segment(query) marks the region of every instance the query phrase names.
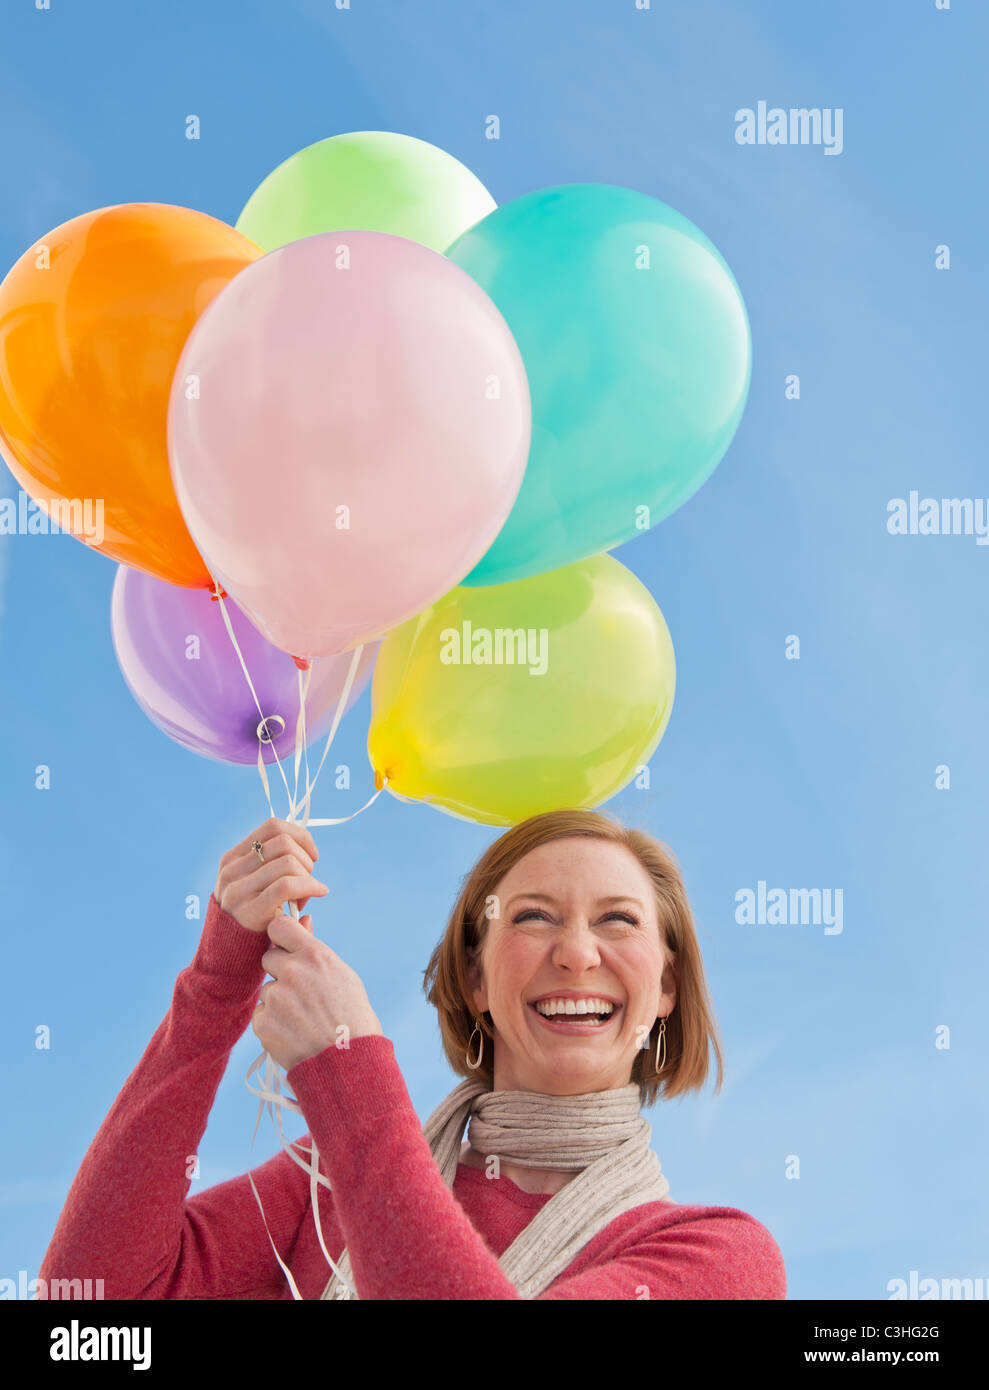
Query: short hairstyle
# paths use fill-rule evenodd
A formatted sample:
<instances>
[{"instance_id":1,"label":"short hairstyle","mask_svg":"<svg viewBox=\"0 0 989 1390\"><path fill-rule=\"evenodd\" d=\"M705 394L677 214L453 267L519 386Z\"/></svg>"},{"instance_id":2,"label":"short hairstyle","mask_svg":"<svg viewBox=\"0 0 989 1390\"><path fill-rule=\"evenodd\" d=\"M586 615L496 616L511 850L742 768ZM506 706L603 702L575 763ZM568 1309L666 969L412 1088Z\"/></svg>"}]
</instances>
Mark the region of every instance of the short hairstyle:
<instances>
[{"instance_id":1,"label":"short hairstyle","mask_svg":"<svg viewBox=\"0 0 989 1390\"><path fill-rule=\"evenodd\" d=\"M717 1087L720 1091L723 1080L722 1050L707 988L693 917L677 861L669 847L643 831L625 827L615 817L594 811L565 809L535 815L513 827L491 844L465 877L443 935L432 954L424 975L423 991L437 1010L444 1053L456 1074L493 1085L493 1046L485 1048L480 1067L470 1070L465 1056L476 1025L493 1042L493 1023L489 1012L478 1019L469 1000L473 989L470 970L481 954L487 928L486 905L498 882L528 851L554 840L576 836L591 837L622 845L635 856L653 882L661 940L672 955L677 979L677 1002L666 1022L666 1058L659 1072L654 1068L659 1019L653 1027L648 1046L638 1049L629 1080L639 1085L642 1106L652 1105L660 1094L665 1100L703 1086L709 1071L709 1042L717 1060Z\"/></svg>"}]
</instances>

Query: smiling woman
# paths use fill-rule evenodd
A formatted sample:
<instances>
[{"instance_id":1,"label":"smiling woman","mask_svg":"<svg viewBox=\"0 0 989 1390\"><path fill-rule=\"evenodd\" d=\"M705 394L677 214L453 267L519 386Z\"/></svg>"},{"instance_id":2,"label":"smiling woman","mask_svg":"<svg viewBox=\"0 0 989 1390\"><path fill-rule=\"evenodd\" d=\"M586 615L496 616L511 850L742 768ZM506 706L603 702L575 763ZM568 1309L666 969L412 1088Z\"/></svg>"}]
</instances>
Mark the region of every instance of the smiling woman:
<instances>
[{"instance_id":1,"label":"smiling woman","mask_svg":"<svg viewBox=\"0 0 989 1390\"><path fill-rule=\"evenodd\" d=\"M434 1293L431 1297L505 1297L503 1278L522 1298L784 1298L786 1272L776 1243L762 1225L738 1209L680 1206L672 1201L640 1107L703 1086L713 1046L720 1090L724 1066L690 907L674 857L659 841L593 811L565 810L534 816L500 836L468 874L424 976L425 993L438 1012L444 1051L454 1071L467 1079L429 1119L425 1131L431 1154L469 1221L452 1219L441 1201L430 1216L454 1250L470 1223L499 1259L485 1294ZM323 1298L351 1298L341 1277L332 1278ZM350 1276L349 1251L343 1252L341 1275ZM458 1153L459 1140L466 1120L469 1138Z\"/></svg>"},{"instance_id":2,"label":"smiling woman","mask_svg":"<svg viewBox=\"0 0 989 1390\"><path fill-rule=\"evenodd\" d=\"M474 1056L481 1038L480 1076L496 1089L521 1089L570 1094L638 1083L645 1105L701 1087L707 1077L709 1045L717 1060L719 1090L723 1079L723 1060L690 907L679 870L670 851L651 837L592 811L558 811L530 818L501 836L484 854L467 879L426 973L429 998L438 1010L444 1049L453 1069L465 1076L464 1058L472 1039ZM558 1048L543 1043L546 1029L533 1017L535 1000L600 995L617 1005L608 1021L608 1046ZM589 1025L546 1026L566 1034Z\"/></svg>"},{"instance_id":3,"label":"smiling woman","mask_svg":"<svg viewBox=\"0 0 989 1390\"><path fill-rule=\"evenodd\" d=\"M319 849L302 826L273 818L223 856L196 956L176 981L171 1008L98 1132L72 1185L40 1272L43 1287L62 1276L103 1278L106 1298L402 1300L783 1299L787 1285L781 1253L766 1227L738 1208L679 1205L672 1200L641 1107L703 1085L713 1044L721 1086L722 1060L689 905L673 856L657 841L592 811L559 811L533 817L501 835L470 872L424 975L424 990L438 1012L443 1048L460 1082L422 1127L386 1034L357 973L313 933L309 914L294 922L280 905L326 894L313 872ZM230 1051L248 1023L280 1065L311 1131L291 1147L315 1146L324 1172L317 1186L299 1156L283 1151L251 1172L188 1196L197 1152Z\"/></svg>"}]
</instances>

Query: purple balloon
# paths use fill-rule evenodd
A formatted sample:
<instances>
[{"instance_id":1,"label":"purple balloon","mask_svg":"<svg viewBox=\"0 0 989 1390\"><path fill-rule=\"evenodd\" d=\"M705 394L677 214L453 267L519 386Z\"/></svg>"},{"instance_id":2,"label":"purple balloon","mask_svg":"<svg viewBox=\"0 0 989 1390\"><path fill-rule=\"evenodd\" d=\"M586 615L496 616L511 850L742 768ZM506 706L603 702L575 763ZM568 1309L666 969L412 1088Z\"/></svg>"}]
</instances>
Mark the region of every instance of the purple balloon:
<instances>
[{"instance_id":1,"label":"purple balloon","mask_svg":"<svg viewBox=\"0 0 989 1390\"><path fill-rule=\"evenodd\" d=\"M299 709L298 670L292 656L268 643L229 596L224 602L265 718L269 739L259 739L260 716L216 600L206 590L175 586L121 563L115 577L110 611L114 651L128 687L147 716L176 742L204 756L229 763L256 764L259 745L266 763L294 757L296 723ZM310 747L330 728L352 660L352 651L313 659L306 702L306 732ZM365 645L344 713L351 708L367 684L379 642Z\"/></svg>"}]
</instances>

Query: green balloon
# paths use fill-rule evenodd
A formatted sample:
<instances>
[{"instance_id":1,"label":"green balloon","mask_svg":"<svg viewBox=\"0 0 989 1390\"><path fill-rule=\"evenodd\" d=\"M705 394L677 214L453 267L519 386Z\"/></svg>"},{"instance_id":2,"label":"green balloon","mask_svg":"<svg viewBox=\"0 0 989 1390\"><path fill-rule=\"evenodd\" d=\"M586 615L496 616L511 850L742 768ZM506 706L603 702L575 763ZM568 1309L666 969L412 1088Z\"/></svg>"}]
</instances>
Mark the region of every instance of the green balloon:
<instances>
[{"instance_id":1,"label":"green balloon","mask_svg":"<svg viewBox=\"0 0 989 1390\"><path fill-rule=\"evenodd\" d=\"M729 267L711 241L686 217L648 194L611 185L575 184L539 190L503 205L459 237L445 252L488 293L516 338L528 376L532 407L532 439L525 477L513 509L488 551L461 583L468 586L499 584L558 568L622 544L667 517L695 493L720 462L738 426L749 391L752 341L743 299Z\"/></svg>"},{"instance_id":2,"label":"green balloon","mask_svg":"<svg viewBox=\"0 0 989 1390\"><path fill-rule=\"evenodd\" d=\"M248 200L235 227L266 252L311 235L338 230L368 230L398 235L441 252L460 234L497 207L494 200L477 177L462 163L432 144L410 136L380 131L347 133L323 139L289 157L265 178Z\"/></svg>"}]
</instances>

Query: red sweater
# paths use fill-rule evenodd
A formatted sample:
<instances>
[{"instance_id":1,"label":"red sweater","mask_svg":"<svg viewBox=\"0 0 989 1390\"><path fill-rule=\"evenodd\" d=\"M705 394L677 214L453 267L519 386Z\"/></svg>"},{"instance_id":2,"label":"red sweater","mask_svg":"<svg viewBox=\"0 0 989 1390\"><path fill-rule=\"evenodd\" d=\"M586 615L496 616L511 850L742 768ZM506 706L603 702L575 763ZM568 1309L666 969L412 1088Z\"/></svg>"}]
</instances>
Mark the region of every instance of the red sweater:
<instances>
[{"instance_id":1,"label":"red sweater","mask_svg":"<svg viewBox=\"0 0 989 1390\"><path fill-rule=\"evenodd\" d=\"M247 1174L188 1196L190 1157L196 1154L233 1045L249 1025L265 973L259 961L270 945L266 933L251 933L221 908L212 893L195 959L177 976L171 1007L95 1136L69 1192L40 1271L41 1279L103 1279L106 1299L292 1299L292 1292L272 1250ZM291 1068L286 1078L309 1127L303 1145L314 1139L333 1192L318 1186L321 1231L334 1262L348 1245L356 1288L361 1300L513 1300L519 1295L496 1261L551 1195L526 1193L507 1177L489 1179L485 1171L460 1164L451 1192L433 1159L388 1038L368 1035L352 1039L348 1050L331 1046ZM610 1222L540 1296L544 1299L785 1299L784 1261L772 1236L757 1220L735 1208L680 1205L667 1200L644 1204ZM305 1299L318 1299L332 1273L318 1244L307 1173L282 1152L252 1171L273 1240Z\"/></svg>"}]
</instances>

